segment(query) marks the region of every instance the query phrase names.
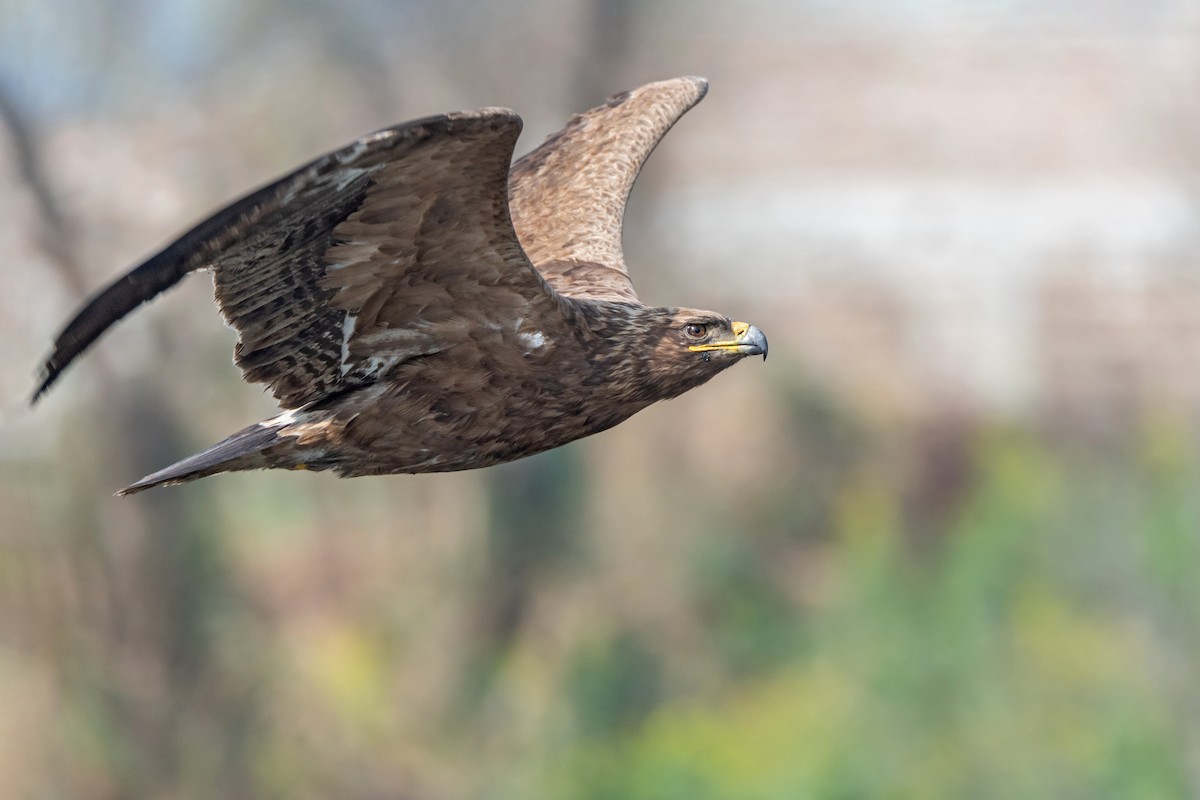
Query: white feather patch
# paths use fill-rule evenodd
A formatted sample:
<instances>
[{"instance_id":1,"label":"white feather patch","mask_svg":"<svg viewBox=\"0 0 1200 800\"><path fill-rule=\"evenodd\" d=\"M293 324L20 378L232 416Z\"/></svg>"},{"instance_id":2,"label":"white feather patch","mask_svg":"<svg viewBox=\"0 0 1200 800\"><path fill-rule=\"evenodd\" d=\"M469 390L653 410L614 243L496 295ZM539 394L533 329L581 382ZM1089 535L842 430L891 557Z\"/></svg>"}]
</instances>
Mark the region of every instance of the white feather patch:
<instances>
[{"instance_id":1,"label":"white feather patch","mask_svg":"<svg viewBox=\"0 0 1200 800\"><path fill-rule=\"evenodd\" d=\"M349 346L351 338L353 337L357 316L347 311L342 325L343 333L341 351L341 362L340 373L344 376L351 370Z\"/></svg>"},{"instance_id":2,"label":"white feather patch","mask_svg":"<svg viewBox=\"0 0 1200 800\"><path fill-rule=\"evenodd\" d=\"M518 336L526 348L526 353L542 348L546 342L546 336L540 331L534 331L532 332L519 332Z\"/></svg>"}]
</instances>

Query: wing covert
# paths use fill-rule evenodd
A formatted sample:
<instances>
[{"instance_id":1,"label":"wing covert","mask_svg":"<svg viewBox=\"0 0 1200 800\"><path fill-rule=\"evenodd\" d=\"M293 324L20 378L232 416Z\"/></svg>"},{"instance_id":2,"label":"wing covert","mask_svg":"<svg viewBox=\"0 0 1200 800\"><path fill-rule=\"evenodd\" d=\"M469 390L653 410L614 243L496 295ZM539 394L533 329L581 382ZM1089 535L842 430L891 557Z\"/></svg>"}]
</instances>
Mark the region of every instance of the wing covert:
<instances>
[{"instance_id":1,"label":"wing covert","mask_svg":"<svg viewBox=\"0 0 1200 800\"><path fill-rule=\"evenodd\" d=\"M664 135L682 115L705 96L708 81L698 77L686 77L649 84L610 98L605 104L572 118L564 129L548 137L544 143L512 165L508 199L523 248L547 282L559 292L570 297L631 302L638 301L623 258L621 237L626 201L642 165Z\"/></svg>"},{"instance_id":2,"label":"wing covert","mask_svg":"<svg viewBox=\"0 0 1200 800\"><path fill-rule=\"evenodd\" d=\"M495 329L530 314L549 315L555 308L553 294L521 250L509 217L506 198L507 173L521 121L511 111L485 110L437 118L432 128L384 154L356 159L353 170L342 175L336 191L326 190L322 209L293 220L279 250L263 252L251 246L223 260L214 274L217 298L223 313L241 335L234 357L249 381L268 383L283 407L297 407L344 389L375 381L398 363L464 343L473 329Z\"/></svg>"}]
</instances>

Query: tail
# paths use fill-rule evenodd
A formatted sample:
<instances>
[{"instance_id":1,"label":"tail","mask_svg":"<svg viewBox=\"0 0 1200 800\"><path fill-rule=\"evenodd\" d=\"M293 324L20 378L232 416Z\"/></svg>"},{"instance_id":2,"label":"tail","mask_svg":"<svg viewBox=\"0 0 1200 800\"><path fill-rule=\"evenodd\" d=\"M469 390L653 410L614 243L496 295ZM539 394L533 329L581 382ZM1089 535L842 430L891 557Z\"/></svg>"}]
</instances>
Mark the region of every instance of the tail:
<instances>
[{"instance_id":1,"label":"tail","mask_svg":"<svg viewBox=\"0 0 1200 800\"><path fill-rule=\"evenodd\" d=\"M223 472L268 467L268 463L259 454L278 440L280 431L287 423L265 422L247 427L203 451L147 476L117 492L117 496L124 496L162 485L173 485Z\"/></svg>"}]
</instances>

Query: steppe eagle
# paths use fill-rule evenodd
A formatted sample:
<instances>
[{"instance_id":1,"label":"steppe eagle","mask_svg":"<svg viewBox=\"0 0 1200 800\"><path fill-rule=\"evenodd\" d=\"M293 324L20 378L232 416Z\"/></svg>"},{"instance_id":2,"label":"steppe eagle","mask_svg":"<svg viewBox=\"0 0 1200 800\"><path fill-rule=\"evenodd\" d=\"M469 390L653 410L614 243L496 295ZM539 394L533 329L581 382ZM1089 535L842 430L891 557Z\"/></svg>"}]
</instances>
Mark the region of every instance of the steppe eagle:
<instances>
[{"instance_id":1,"label":"steppe eagle","mask_svg":"<svg viewBox=\"0 0 1200 800\"><path fill-rule=\"evenodd\" d=\"M489 108L429 117L379 131L329 153L218 211L90 299L58 337L43 367L34 400L113 323L194 271L210 270L220 311L239 335L234 357L246 380L268 385L284 413L248 427L210 448L135 482L123 494L229 471L268 468L332 470L343 476L464 470L514 460L607 429L649 405L700 385L745 356L767 354L767 340L757 328L715 312L640 304L622 257L621 230L627 196L645 159L676 120L706 94L706 80L690 77L647 84L572 118L566 127L509 167L522 122L510 109Z\"/></svg>"}]
</instances>

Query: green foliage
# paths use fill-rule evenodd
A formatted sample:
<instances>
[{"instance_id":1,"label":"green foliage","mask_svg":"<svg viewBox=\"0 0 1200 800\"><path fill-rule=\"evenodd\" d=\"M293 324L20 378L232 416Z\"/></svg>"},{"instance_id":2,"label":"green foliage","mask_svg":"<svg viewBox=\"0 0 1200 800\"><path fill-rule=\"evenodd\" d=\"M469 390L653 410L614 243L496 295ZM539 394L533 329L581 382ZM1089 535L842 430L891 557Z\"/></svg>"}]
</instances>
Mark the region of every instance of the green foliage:
<instances>
[{"instance_id":1,"label":"green foliage","mask_svg":"<svg viewBox=\"0 0 1200 800\"><path fill-rule=\"evenodd\" d=\"M661 678L659 665L652 651L633 632L624 632L600 646L580 649L567 675L567 690L581 736L588 738L624 733L633 725L642 721L659 699Z\"/></svg>"},{"instance_id":2,"label":"green foliage","mask_svg":"<svg viewBox=\"0 0 1200 800\"><path fill-rule=\"evenodd\" d=\"M727 533L701 541L697 548L696 566L697 602L707 630L712 638L716 654L731 672L738 673L767 669L778 665L795 653L800 644L801 627L796 624L795 613L782 589L770 579L766 554L755 548L753 542L737 533Z\"/></svg>"},{"instance_id":3,"label":"green foliage","mask_svg":"<svg viewBox=\"0 0 1200 800\"><path fill-rule=\"evenodd\" d=\"M777 662L774 670L733 679L711 699L687 698L663 704L635 731L614 730L608 741L582 740L548 772L546 797L775 800L779 798L1084 797L1182 797L1194 790L1180 730L1186 727L1197 672L1194 645L1200 606L1192 577L1199 558L1195 466L1172 446L1153 442L1108 499L1132 512L1121 527L1079 525L1078 500L1095 491L1095 472L1010 430L984 433L973 443L978 478L934 557L916 565L906 558L900 499L868 471L843 487L832 555L838 588L820 608L792 614L784 625L764 571L747 567L748 556L735 546L706 554L720 613L716 627L741 626L750 641L767 629L779 638L806 638L812 645ZM1141 603L1112 608L1088 602L1091 587L1062 553L1117 546L1103 537L1136 542L1140 560L1109 580L1115 592L1135 594L1123 581L1135 582ZM1155 640L1146 634L1146 617L1160 613L1190 636ZM1172 685L1161 673L1170 666L1190 677Z\"/></svg>"}]
</instances>

